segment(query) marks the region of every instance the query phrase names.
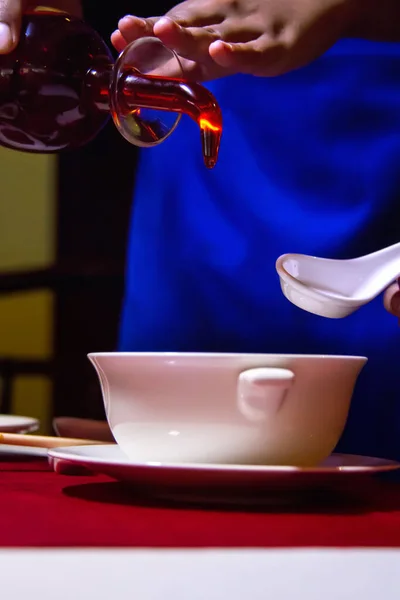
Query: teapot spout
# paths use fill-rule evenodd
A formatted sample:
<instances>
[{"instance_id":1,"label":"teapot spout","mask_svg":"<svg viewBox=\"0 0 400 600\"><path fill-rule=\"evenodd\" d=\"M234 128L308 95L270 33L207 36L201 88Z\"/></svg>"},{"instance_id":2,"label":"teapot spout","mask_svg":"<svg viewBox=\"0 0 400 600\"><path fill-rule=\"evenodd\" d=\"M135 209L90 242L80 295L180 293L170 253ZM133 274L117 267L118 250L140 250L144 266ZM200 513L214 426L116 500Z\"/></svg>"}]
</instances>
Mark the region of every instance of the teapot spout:
<instances>
[{"instance_id":1,"label":"teapot spout","mask_svg":"<svg viewBox=\"0 0 400 600\"><path fill-rule=\"evenodd\" d=\"M222 132L222 116L220 108L212 93L199 83L186 82L182 80L151 75L144 75L132 68L127 68L123 76L119 79L117 89L119 109L127 113L137 113L138 109L145 108L168 111L186 114L196 122L200 129L203 156L206 167L211 169L217 164Z\"/></svg>"}]
</instances>

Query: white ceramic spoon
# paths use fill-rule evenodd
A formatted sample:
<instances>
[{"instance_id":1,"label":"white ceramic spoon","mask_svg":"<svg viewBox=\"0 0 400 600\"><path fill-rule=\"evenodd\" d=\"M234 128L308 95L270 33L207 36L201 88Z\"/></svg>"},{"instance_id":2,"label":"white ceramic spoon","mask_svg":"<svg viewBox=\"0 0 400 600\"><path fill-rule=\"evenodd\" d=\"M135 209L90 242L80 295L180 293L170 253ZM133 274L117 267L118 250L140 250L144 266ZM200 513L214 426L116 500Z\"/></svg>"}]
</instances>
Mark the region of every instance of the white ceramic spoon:
<instances>
[{"instance_id":1,"label":"white ceramic spoon","mask_svg":"<svg viewBox=\"0 0 400 600\"><path fill-rule=\"evenodd\" d=\"M372 300L400 276L400 242L392 246L362 257L346 260L327 259L298 254L286 254L279 257L276 263L276 268L279 275L283 293L289 301L304 310L322 316L330 318L341 318L349 315Z\"/></svg>"}]
</instances>

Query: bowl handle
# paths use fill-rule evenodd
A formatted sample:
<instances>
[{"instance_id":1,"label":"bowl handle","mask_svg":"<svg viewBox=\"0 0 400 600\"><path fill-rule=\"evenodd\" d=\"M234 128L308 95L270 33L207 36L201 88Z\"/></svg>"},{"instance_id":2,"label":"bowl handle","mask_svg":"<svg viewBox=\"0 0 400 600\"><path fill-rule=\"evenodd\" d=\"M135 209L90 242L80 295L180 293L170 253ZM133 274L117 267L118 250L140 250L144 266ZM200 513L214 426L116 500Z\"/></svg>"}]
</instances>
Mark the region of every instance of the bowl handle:
<instances>
[{"instance_id":1,"label":"bowl handle","mask_svg":"<svg viewBox=\"0 0 400 600\"><path fill-rule=\"evenodd\" d=\"M254 422L260 422L276 414L281 408L285 400L287 392L293 384L295 376L291 370L282 368L271 368L263 367L261 368L254 368L241 372L238 378L237 391L237 402L240 413L247 419Z\"/></svg>"}]
</instances>

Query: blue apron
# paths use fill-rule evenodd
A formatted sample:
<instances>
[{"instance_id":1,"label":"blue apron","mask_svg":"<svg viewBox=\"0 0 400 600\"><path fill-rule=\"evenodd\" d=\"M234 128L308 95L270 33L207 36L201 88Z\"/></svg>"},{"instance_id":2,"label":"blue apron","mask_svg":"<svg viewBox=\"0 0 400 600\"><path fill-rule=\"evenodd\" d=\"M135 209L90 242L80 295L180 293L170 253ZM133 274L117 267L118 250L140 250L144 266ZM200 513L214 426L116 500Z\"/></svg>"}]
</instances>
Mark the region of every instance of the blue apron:
<instances>
[{"instance_id":1,"label":"blue apron","mask_svg":"<svg viewBox=\"0 0 400 600\"><path fill-rule=\"evenodd\" d=\"M120 351L196 351L348 354L365 355L370 359L357 384L348 424L338 450L400 459L400 332L395 318L385 312L380 298L344 320L329 320L304 312L289 303L282 295L274 265L278 255L288 252L308 253L324 257L347 258L363 255L400 240L400 45L344 40L307 68L271 80L240 75L213 82L209 86L220 103L225 120L219 163L211 173L203 167L198 128L189 118L183 118L176 132L162 146L142 152L137 175L127 263L127 281L119 344Z\"/></svg>"}]
</instances>

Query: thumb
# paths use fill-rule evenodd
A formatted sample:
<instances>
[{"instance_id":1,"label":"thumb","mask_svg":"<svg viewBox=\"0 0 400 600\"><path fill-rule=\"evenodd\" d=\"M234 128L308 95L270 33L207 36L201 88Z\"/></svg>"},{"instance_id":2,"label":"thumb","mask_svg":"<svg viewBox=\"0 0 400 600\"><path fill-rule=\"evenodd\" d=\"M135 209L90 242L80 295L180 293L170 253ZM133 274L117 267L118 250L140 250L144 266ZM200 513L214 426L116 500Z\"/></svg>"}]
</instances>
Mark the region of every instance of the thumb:
<instances>
[{"instance_id":1,"label":"thumb","mask_svg":"<svg viewBox=\"0 0 400 600\"><path fill-rule=\"evenodd\" d=\"M384 295L384 305L387 311L400 319L400 293L399 284L397 283L391 285L386 291Z\"/></svg>"},{"instance_id":2,"label":"thumb","mask_svg":"<svg viewBox=\"0 0 400 600\"><path fill-rule=\"evenodd\" d=\"M12 51L17 44L19 39L22 13L25 6L25 0L0 0L0 54L6 54Z\"/></svg>"}]
</instances>

